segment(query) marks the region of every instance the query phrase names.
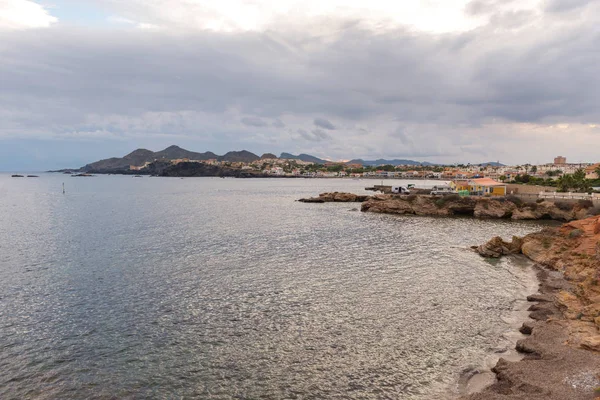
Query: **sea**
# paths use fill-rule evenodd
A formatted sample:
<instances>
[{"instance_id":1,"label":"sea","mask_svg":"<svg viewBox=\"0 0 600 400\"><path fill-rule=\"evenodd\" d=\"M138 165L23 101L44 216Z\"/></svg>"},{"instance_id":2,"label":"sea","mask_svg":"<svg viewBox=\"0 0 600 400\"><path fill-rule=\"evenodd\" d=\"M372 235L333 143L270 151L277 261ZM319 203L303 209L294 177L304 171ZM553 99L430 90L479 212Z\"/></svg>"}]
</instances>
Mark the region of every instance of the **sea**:
<instances>
[{"instance_id":1,"label":"sea","mask_svg":"<svg viewBox=\"0 0 600 400\"><path fill-rule=\"evenodd\" d=\"M341 191L363 194L375 181L346 179L292 179L174 178L118 176L73 177L61 174L39 174L39 178L11 178L9 172L0 175L0 399L416 399L451 398L461 392L459 381L465 373L489 368L489 360L514 347L515 306L532 289L532 265L510 259L484 260L470 249L498 235L508 239L542 229L541 223L457 218L436 218L362 213L357 203L304 204L295 200L324 192Z\"/></svg>"}]
</instances>

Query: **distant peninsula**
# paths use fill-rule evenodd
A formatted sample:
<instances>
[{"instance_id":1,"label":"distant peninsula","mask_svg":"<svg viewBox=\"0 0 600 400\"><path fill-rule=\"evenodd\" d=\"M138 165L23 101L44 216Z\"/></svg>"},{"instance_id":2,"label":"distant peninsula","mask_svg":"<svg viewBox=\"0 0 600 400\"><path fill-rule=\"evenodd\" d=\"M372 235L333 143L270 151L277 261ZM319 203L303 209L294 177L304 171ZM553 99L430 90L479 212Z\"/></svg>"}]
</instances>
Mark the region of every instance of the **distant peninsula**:
<instances>
[{"instance_id":1,"label":"distant peninsula","mask_svg":"<svg viewBox=\"0 0 600 400\"><path fill-rule=\"evenodd\" d=\"M222 156L209 151L201 153L187 150L173 144L163 150L155 152L145 149L138 149L122 157L114 157L93 162L77 169L65 169L52 172L66 172L92 174L125 174L190 177L195 176L252 177L306 177L316 173L316 166L331 168L334 173L339 174L340 169L349 167L357 169L372 167L382 165L429 166L433 164L409 160L388 160L382 159L370 161L359 159L343 162L334 162L307 154L296 155L284 152L279 157L271 153L266 153L261 156L246 150L228 152Z\"/></svg>"}]
</instances>

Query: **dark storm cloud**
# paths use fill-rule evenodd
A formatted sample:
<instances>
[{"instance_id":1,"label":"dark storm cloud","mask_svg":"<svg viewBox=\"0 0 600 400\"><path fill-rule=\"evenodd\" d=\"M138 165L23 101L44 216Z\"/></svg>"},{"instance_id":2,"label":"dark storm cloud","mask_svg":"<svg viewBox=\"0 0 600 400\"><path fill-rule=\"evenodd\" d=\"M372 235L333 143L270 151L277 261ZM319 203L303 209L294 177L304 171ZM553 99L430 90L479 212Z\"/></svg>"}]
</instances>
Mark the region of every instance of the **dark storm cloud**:
<instances>
[{"instance_id":1,"label":"dark storm cloud","mask_svg":"<svg viewBox=\"0 0 600 400\"><path fill-rule=\"evenodd\" d=\"M314 119L314 124L315 126L329 130L334 130L336 129L334 125L328 120L324 118L318 118Z\"/></svg>"},{"instance_id":2,"label":"dark storm cloud","mask_svg":"<svg viewBox=\"0 0 600 400\"><path fill-rule=\"evenodd\" d=\"M408 121L469 122L488 117L499 117L517 121L538 121L546 117L596 115L598 92L589 90L599 82L594 66L599 64L596 35L591 25L582 24L559 34L535 30L526 33L529 39L521 43L510 35L484 29L441 37L410 34L400 30L380 35L356 28L344 31L331 43L313 37L312 50L304 50L300 38L290 35L248 33L231 36L200 32L184 39L147 32L75 32L65 29L0 34L0 75L4 77L0 105L3 109L20 113L26 121L53 121L58 124L77 125L86 114L138 115L142 112L172 112L188 111L221 113L235 106L241 114L256 114L241 120L247 126L263 126L264 118L277 118L285 113L300 115L319 112L345 119L367 119L382 113L394 113ZM314 125L329 130L336 128L327 118L316 118ZM306 56L305 69L294 68L299 52ZM317 78L308 79L309 75L319 71Z\"/></svg>"}]
</instances>

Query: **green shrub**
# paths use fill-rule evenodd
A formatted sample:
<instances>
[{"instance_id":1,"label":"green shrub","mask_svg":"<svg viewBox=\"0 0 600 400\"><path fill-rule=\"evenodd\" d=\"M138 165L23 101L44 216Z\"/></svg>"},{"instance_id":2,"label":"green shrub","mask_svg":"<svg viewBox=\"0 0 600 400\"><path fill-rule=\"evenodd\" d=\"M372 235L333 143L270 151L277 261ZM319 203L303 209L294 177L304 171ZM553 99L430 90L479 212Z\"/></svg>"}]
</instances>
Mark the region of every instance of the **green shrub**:
<instances>
[{"instance_id":1,"label":"green shrub","mask_svg":"<svg viewBox=\"0 0 600 400\"><path fill-rule=\"evenodd\" d=\"M593 208L594 206L594 204L592 200L588 200L580 199L582 200L578 200L577 205L581 208Z\"/></svg>"},{"instance_id":2,"label":"green shrub","mask_svg":"<svg viewBox=\"0 0 600 400\"><path fill-rule=\"evenodd\" d=\"M435 203L438 208L442 208L447 202L456 201L460 201L461 197L460 196L456 194L452 194L452 195L443 196L435 201Z\"/></svg>"},{"instance_id":3,"label":"green shrub","mask_svg":"<svg viewBox=\"0 0 600 400\"><path fill-rule=\"evenodd\" d=\"M521 206L523 203L522 199L518 197L513 195L510 195L506 197L506 201L507 200L513 203L518 206Z\"/></svg>"},{"instance_id":4,"label":"green shrub","mask_svg":"<svg viewBox=\"0 0 600 400\"><path fill-rule=\"evenodd\" d=\"M567 202L562 202L558 201L554 203L556 207L563 211L570 211L573 209L574 205Z\"/></svg>"},{"instance_id":5,"label":"green shrub","mask_svg":"<svg viewBox=\"0 0 600 400\"><path fill-rule=\"evenodd\" d=\"M538 200L537 198L536 203L539 203L537 204L544 202L545 199L541 198L539 199Z\"/></svg>"},{"instance_id":6,"label":"green shrub","mask_svg":"<svg viewBox=\"0 0 600 400\"><path fill-rule=\"evenodd\" d=\"M587 214L593 216L597 215L600 215L600 206L596 206L588 210Z\"/></svg>"},{"instance_id":7,"label":"green shrub","mask_svg":"<svg viewBox=\"0 0 600 400\"><path fill-rule=\"evenodd\" d=\"M571 231L568 236L572 239L575 238L582 236L584 232L582 230L578 229L575 229Z\"/></svg>"},{"instance_id":8,"label":"green shrub","mask_svg":"<svg viewBox=\"0 0 600 400\"><path fill-rule=\"evenodd\" d=\"M531 210L535 211L537 209L538 205L537 203L525 203L524 205L525 207L529 207Z\"/></svg>"}]
</instances>

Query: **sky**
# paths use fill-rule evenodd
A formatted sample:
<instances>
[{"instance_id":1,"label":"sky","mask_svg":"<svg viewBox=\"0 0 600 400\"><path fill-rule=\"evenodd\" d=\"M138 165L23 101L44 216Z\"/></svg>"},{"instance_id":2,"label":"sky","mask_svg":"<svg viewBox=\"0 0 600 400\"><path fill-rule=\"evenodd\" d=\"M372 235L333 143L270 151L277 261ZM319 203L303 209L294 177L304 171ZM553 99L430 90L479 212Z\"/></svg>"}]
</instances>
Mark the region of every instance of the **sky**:
<instances>
[{"instance_id":1,"label":"sky","mask_svg":"<svg viewBox=\"0 0 600 400\"><path fill-rule=\"evenodd\" d=\"M561 154L570 162L600 162L600 0L78 0L0 0L0 171L35 170L77 167L99 159L124 155L139 147L157 151L173 144L198 152L212 151L218 154L244 149L257 153L306 153L331 160L403 158L440 163L472 163L499 161L505 164L546 163Z\"/></svg>"}]
</instances>

